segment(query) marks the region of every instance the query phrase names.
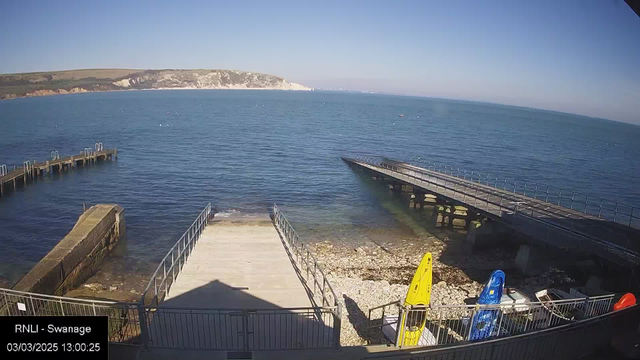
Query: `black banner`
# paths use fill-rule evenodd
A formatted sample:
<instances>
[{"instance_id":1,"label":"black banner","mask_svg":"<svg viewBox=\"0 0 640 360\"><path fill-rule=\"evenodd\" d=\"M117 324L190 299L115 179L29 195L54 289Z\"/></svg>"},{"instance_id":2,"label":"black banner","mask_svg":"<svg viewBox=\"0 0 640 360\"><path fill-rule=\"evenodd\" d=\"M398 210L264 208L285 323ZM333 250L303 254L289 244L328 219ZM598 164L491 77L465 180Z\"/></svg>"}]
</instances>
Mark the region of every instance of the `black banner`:
<instances>
[{"instance_id":1,"label":"black banner","mask_svg":"<svg viewBox=\"0 0 640 360\"><path fill-rule=\"evenodd\" d=\"M50 359L54 358L108 360L108 316L0 316L0 342L2 359Z\"/></svg>"}]
</instances>

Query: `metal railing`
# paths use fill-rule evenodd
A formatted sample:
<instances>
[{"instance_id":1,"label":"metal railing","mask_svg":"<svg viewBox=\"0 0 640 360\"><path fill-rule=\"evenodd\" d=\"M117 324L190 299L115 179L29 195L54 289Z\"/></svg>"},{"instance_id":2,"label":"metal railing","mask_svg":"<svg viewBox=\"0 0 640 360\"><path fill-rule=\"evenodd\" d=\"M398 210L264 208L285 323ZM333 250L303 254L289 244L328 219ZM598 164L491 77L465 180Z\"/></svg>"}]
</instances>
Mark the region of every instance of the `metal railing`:
<instances>
[{"instance_id":1,"label":"metal railing","mask_svg":"<svg viewBox=\"0 0 640 360\"><path fill-rule=\"evenodd\" d=\"M315 349L335 347L336 332L334 311L330 308L242 309L203 309L146 307L146 314L148 334L148 346L156 348L169 348L201 350L249 351L276 350Z\"/></svg>"},{"instance_id":2,"label":"metal railing","mask_svg":"<svg viewBox=\"0 0 640 360\"><path fill-rule=\"evenodd\" d=\"M537 182L487 172L470 170L445 164L432 162L413 156L407 164L444 174L509 192L517 195L521 195L564 207L575 211L630 227L640 229L640 208L623 203L609 200L604 198ZM392 163L402 163L393 160L372 156L361 156L355 158L365 162L379 165L387 162Z\"/></svg>"},{"instance_id":3,"label":"metal railing","mask_svg":"<svg viewBox=\"0 0 640 360\"><path fill-rule=\"evenodd\" d=\"M165 298L195 246L202 232L213 215L211 208L211 203L209 203L163 258L153 274L141 297L140 302L143 305L151 304L156 306Z\"/></svg>"},{"instance_id":4,"label":"metal railing","mask_svg":"<svg viewBox=\"0 0 640 360\"><path fill-rule=\"evenodd\" d=\"M610 312L612 308L614 294L587 298L494 305L448 305L427 307L401 306L399 301L383 305L369 310L370 341L376 343L390 342L399 347L404 346L410 332L414 332L424 324L424 330L419 334L420 340L411 344L425 346L454 344L465 341L473 341L505 336L517 335L537 330L549 328L581 320L589 319Z\"/></svg>"},{"instance_id":5,"label":"metal railing","mask_svg":"<svg viewBox=\"0 0 640 360\"><path fill-rule=\"evenodd\" d=\"M595 195L591 195L538 182L500 175L495 173L471 170L444 164L440 164L416 157L412 157L409 163L423 168L496 188L558 205L583 213L631 227L640 229L640 208L623 203L609 200Z\"/></svg>"},{"instance_id":6,"label":"metal railing","mask_svg":"<svg viewBox=\"0 0 640 360\"><path fill-rule=\"evenodd\" d=\"M283 244L290 256L298 256L298 261L292 259L292 264L295 268L313 303L315 298L323 304L311 307L265 309L183 308L160 306L195 246L202 231L212 216L210 203L164 258L154 273L138 305L143 309L141 335L145 346L157 348L168 348L202 350L219 350L238 351L336 348L340 347L340 306L332 288L315 259L311 262L312 256L278 208L274 206L273 214L274 224L283 236ZM307 250L305 259L301 258L303 249ZM311 284L309 275L313 276Z\"/></svg>"},{"instance_id":7,"label":"metal railing","mask_svg":"<svg viewBox=\"0 0 640 360\"><path fill-rule=\"evenodd\" d=\"M606 358L611 352L610 343L613 336L627 331L632 332L637 330L638 319L640 315L640 307L636 305L629 308L597 316L590 319L573 322L565 325L528 332L523 334L480 341L465 342L452 345L416 348L394 349L384 352L369 354L365 359L424 360L467 359L501 360L514 359L558 360L573 360L582 359L600 350L605 350L602 358Z\"/></svg>"},{"instance_id":8,"label":"metal railing","mask_svg":"<svg viewBox=\"0 0 640 360\"><path fill-rule=\"evenodd\" d=\"M301 241L299 235L291 225L279 208L274 203L272 211L273 222L285 241L288 249L291 249L295 258L295 263L301 266L296 271L300 276L312 302L319 300L321 304L315 303L316 307L330 307L334 315L333 327L335 336L334 342L337 348L340 342L341 318L341 306L334 290L317 260L306 244Z\"/></svg>"},{"instance_id":9,"label":"metal railing","mask_svg":"<svg viewBox=\"0 0 640 360\"><path fill-rule=\"evenodd\" d=\"M320 302L319 306L331 306L340 307L338 299L324 272L308 246L300 240L299 236L295 230L277 206L274 203L273 210L273 220L278 230L282 233L283 237L287 242L287 246L292 249L296 261L300 266L300 272L303 278L306 287L312 297L312 301L319 300Z\"/></svg>"},{"instance_id":10,"label":"metal railing","mask_svg":"<svg viewBox=\"0 0 640 360\"><path fill-rule=\"evenodd\" d=\"M5 165L0 165L0 177L9 174L8 168L12 166L12 171L22 169L25 173L33 170L33 167L37 165L42 166L46 161L67 160L73 160L74 157L95 157L97 154L97 152L107 152L106 156L107 155L111 155L113 151L109 149L105 150L103 144L100 142L94 144L94 148L89 147L85 147L83 151L78 154L73 155L63 158L60 157L59 151L55 150L50 152L50 159L44 160L42 162L38 162L35 160L31 160L23 161L22 166L14 165L9 165L9 167ZM5 172L4 175L2 174L3 168ZM115 153L117 153L117 149L115 149Z\"/></svg>"},{"instance_id":11,"label":"metal railing","mask_svg":"<svg viewBox=\"0 0 640 360\"><path fill-rule=\"evenodd\" d=\"M134 344L141 344L140 333L139 309L137 304L79 299L31 293L0 288L0 316L107 316L109 327L109 341L114 342Z\"/></svg>"},{"instance_id":12,"label":"metal railing","mask_svg":"<svg viewBox=\"0 0 640 360\"><path fill-rule=\"evenodd\" d=\"M23 162L23 172L26 174L30 175L31 172L33 168L33 163L30 161L28 160Z\"/></svg>"},{"instance_id":13,"label":"metal railing","mask_svg":"<svg viewBox=\"0 0 640 360\"><path fill-rule=\"evenodd\" d=\"M603 247L616 258L620 257L637 264L640 251L640 244L632 240L631 231L636 231L623 226L618 227L614 224L590 215L568 210L561 206L552 205L546 202L467 180L440 172L421 168L407 164L375 157L362 157L355 160L361 163L394 172L397 178L451 198L478 209L513 222L515 227L521 227L521 231L525 232L533 226L524 220L528 219L546 224L545 232L561 230L571 233L571 238L590 240ZM571 244L565 242L565 248L572 246L576 248L583 245L576 241ZM545 236L552 242L557 245L555 237L551 236Z\"/></svg>"}]
</instances>

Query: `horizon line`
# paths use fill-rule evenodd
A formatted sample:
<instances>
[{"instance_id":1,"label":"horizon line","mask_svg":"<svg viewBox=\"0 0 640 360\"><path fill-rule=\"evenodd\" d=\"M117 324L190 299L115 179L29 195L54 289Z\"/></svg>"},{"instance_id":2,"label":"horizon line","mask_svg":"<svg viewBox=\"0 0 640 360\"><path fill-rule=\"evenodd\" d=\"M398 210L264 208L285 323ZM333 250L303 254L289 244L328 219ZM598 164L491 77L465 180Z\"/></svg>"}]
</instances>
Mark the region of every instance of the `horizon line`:
<instances>
[{"instance_id":1,"label":"horizon line","mask_svg":"<svg viewBox=\"0 0 640 360\"><path fill-rule=\"evenodd\" d=\"M341 89L317 88L311 88L316 91L357 93L379 95L396 96L422 98L451 101L475 103L478 104L497 105L501 106L517 108L525 110L533 110L549 112L567 115L578 116L593 119L614 122L637 126L640 126L640 123L633 123L621 120L612 119L570 112L551 109L530 106L518 105L482 100L478 100L461 98L450 98L435 96L404 93L400 93L380 91L363 90Z\"/></svg>"},{"instance_id":2,"label":"horizon line","mask_svg":"<svg viewBox=\"0 0 640 360\"><path fill-rule=\"evenodd\" d=\"M588 118L640 126L640 123L635 123L617 119L613 119L552 109L488 101L463 98L450 98L435 96L393 92L369 90L356 90L344 88L331 88L311 87L303 84L299 84L316 91L339 92L347 92L367 94L373 94L423 98L452 101L456 101L505 106L523 109L544 111L568 115L580 116ZM44 73L51 72L64 72L94 70L133 70L137 71L182 70L213 70L236 71L269 75L282 78L290 82L285 76L271 74L263 72L232 69L212 68L130 68L108 67L98 68L84 68L53 70L46 70L26 72L6 73L0 73L0 76L23 75ZM224 89L192 89L195 90L226 90ZM109 90L105 91L90 91L93 92L98 92L121 91L119 90ZM128 89L128 91L134 91L138 89Z\"/></svg>"}]
</instances>

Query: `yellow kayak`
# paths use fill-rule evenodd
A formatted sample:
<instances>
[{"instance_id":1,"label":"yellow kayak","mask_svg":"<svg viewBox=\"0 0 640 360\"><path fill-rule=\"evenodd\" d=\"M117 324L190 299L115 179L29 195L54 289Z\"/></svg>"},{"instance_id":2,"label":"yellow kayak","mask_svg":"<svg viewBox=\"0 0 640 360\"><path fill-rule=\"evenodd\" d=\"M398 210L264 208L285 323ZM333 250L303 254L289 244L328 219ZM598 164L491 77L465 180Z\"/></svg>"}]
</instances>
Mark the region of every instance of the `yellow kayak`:
<instances>
[{"instance_id":1,"label":"yellow kayak","mask_svg":"<svg viewBox=\"0 0 640 360\"><path fill-rule=\"evenodd\" d=\"M430 297L432 285L432 255L429 251L423 257L414 275L405 299L404 306L428 306L430 302ZM413 311L404 314L400 328L404 333L404 345L417 345L420 338L426 322L426 315L424 311Z\"/></svg>"}]
</instances>

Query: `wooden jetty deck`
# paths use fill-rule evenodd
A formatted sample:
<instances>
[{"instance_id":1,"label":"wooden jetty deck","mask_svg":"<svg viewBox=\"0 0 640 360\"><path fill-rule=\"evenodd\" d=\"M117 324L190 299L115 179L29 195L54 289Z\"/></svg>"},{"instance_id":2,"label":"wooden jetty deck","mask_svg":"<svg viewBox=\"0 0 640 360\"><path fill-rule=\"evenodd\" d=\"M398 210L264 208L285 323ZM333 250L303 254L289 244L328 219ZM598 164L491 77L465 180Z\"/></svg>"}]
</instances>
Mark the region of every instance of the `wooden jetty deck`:
<instances>
[{"instance_id":1,"label":"wooden jetty deck","mask_svg":"<svg viewBox=\"0 0 640 360\"><path fill-rule=\"evenodd\" d=\"M309 297L295 271L276 230L268 217L260 221L254 220L241 222L233 221L216 221L203 231L198 242L176 281L172 285L162 306L198 308L222 308L231 309L254 308L291 308L311 306Z\"/></svg>"},{"instance_id":2,"label":"wooden jetty deck","mask_svg":"<svg viewBox=\"0 0 640 360\"><path fill-rule=\"evenodd\" d=\"M410 164L388 159L377 161L369 159L360 159L342 158L347 164L355 165L374 173L414 187L421 192L435 195L448 203L469 208L471 213L494 219L510 228L551 245L565 250L590 253L624 265L637 266L640 258L640 231L635 227L638 223L638 214L631 208L623 224L591 213L570 208L549 201L548 196L539 199L543 196L521 194L441 172L424 168Z\"/></svg>"},{"instance_id":3,"label":"wooden jetty deck","mask_svg":"<svg viewBox=\"0 0 640 360\"><path fill-rule=\"evenodd\" d=\"M107 159L113 159L117 160L118 153L117 149L103 149L101 145L96 146L97 150L93 150L88 148L82 153L62 158L58 157L56 152L52 152L52 159L44 161L25 161L22 167L14 166L13 170L8 170L6 166L0 166L0 197L3 197L7 188L9 187L15 190L18 184L26 186L28 182L32 181L43 175L54 171L61 172L80 166L85 166L93 164L99 161L103 161Z\"/></svg>"}]
</instances>

